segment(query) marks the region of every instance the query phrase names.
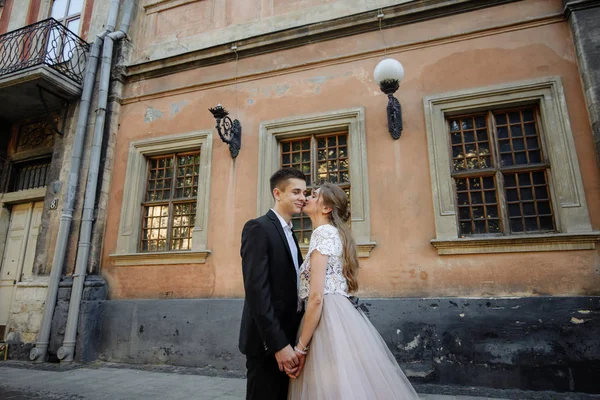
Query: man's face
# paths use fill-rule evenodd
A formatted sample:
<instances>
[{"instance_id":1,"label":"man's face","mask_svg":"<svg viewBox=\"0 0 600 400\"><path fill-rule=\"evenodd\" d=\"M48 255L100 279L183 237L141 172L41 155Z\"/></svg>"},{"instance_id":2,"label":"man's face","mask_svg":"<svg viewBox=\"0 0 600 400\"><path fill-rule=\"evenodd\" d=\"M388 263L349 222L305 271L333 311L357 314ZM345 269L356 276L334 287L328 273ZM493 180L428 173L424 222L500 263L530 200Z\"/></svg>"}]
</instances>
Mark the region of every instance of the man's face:
<instances>
[{"instance_id":1,"label":"man's face","mask_svg":"<svg viewBox=\"0 0 600 400\"><path fill-rule=\"evenodd\" d=\"M285 186L281 188L274 188L274 195L276 200L278 212L285 214L290 217L301 212L306 200L305 194L306 190L306 184L305 180L295 178L287 179Z\"/></svg>"}]
</instances>

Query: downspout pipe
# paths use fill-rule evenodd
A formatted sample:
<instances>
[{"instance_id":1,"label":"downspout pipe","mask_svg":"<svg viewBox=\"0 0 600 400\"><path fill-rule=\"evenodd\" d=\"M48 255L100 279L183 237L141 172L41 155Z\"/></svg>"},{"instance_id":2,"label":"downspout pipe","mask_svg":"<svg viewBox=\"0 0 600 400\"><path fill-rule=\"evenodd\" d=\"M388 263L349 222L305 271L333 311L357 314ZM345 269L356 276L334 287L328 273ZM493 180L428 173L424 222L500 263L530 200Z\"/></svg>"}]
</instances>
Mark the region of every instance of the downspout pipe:
<instances>
[{"instance_id":1,"label":"downspout pipe","mask_svg":"<svg viewBox=\"0 0 600 400\"><path fill-rule=\"evenodd\" d=\"M64 203L62 211L49 279L48 288L42 320L35 347L31 349L29 356L31 361L40 362L46 362L50 335L51 324L57 297L59 285L63 269L70 227L73 217L74 205L81 164L85 136L87 128L89 112L95 83L100 51L105 35L111 32L107 30L103 34L96 36L90 52L83 85L75 136L74 135L73 149ZM115 25L117 17L120 0L111 0L107 27Z\"/></svg>"},{"instance_id":2,"label":"downspout pipe","mask_svg":"<svg viewBox=\"0 0 600 400\"><path fill-rule=\"evenodd\" d=\"M107 34L104 39L99 82L98 101L90 163L88 171L81 228L71 294L64 341L57 353L58 358L63 362L68 363L73 362L75 353L78 319L91 246L91 240L94 218L97 187L99 176L100 160L108 100L113 53L114 41L126 38L133 9L134 0L129 0L124 10L121 26L121 30Z\"/></svg>"},{"instance_id":3,"label":"downspout pipe","mask_svg":"<svg viewBox=\"0 0 600 400\"><path fill-rule=\"evenodd\" d=\"M111 0L107 22L105 32L108 33L115 31L116 27L117 18L118 18L120 0Z\"/></svg>"}]
</instances>

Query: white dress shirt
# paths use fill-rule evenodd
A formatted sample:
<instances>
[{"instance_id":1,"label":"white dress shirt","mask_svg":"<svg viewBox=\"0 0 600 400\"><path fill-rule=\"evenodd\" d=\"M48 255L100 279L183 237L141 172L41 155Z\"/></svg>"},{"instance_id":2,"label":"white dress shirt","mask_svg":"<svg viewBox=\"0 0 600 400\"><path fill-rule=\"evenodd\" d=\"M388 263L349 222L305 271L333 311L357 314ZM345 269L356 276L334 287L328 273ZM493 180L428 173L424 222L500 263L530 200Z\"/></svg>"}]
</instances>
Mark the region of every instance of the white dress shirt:
<instances>
[{"instance_id":1,"label":"white dress shirt","mask_svg":"<svg viewBox=\"0 0 600 400\"><path fill-rule=\"evenodd\" d=\"M299 270L298 249L294 240L292 229L293 226L291 222L289 224L273 209L271 209L275 214L278 218L281 224L287 240L289 248L291 252L296 272L297 284L297 291L299 288L300 281L299 274ZM303 304L302 302L298 297L297 312L301 312Z\"/></svg>"},{"instance_id":2,"label":"white dress shirt","mask_svg":"<svg viewBox=\"0 0 600 400\"><path fill-rule=\"evenodd\" d=\"M275 214L278 218L280 222L287 239L288 245L291 252L296 272L297 278L298 276L299 263L298 256L298 249L295 242L293 237L292 226L293 226L291 222L289 224L273 209L271 209Z\"/></svg>"}]
</instances>

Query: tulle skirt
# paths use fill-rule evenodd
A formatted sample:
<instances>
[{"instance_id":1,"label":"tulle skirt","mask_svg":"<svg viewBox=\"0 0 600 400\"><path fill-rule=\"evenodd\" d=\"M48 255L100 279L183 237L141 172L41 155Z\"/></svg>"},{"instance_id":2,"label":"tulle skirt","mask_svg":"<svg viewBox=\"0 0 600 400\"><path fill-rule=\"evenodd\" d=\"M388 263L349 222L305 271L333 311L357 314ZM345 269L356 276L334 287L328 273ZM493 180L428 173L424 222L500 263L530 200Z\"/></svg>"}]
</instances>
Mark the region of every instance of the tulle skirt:
<instances>
[{"instance_id":1,"label":"tulle skirt","mask_svg":"<svg viewBox=\"0 0 600 400\"><path fill-rule=\"evenodd\" d=\"M406 400L419 399L418 395L402 371L382 338L362 311L356 309L346 297L338 294L328 294L324 296L321 320L314 333L303 371L297 379L290 379L288 400L332 400L336 399L385 400L397 399Z\"/></svg>"}]
</instances>

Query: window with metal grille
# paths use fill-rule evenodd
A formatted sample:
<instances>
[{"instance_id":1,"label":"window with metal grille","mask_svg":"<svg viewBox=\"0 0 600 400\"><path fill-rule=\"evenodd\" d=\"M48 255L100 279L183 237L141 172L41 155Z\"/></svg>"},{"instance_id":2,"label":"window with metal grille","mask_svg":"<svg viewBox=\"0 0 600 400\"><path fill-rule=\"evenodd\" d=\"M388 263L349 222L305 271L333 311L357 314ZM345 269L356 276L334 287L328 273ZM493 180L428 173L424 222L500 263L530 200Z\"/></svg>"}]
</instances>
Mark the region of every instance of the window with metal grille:
<instances>
[{"instance_id":1,"label":"window with metal grille","mask_svg":"<svg viewBox=\"0 0 600 400\"><path fill-rule=\"evenodd\" d=\"M51 162L51 157L40 159L13 163L11 170L8 191L11 192L38 188L46 186L48 181Z\"/></svg>"},{"instance_id":2,"label":"window with metal grille","mask_svg":"<svg viewBox=\"0 0 600 400\"><path fill-rule=\"evenodd\" d=\"M280 161L281 167L292 167L300 170L306 175L307 195L311 193L313 188L327 182L340 186L350 196L350 182L348 148L348 136L347 132L315 135L280 141ZM292 222L299 244L304 245L309 245L312 229L311 221L304 213L293 217Z\"/></svg>"},{"instance_id":3,"label":"window with metal grille","mask_svg":"<svg viewBox=\"0 0 600 400\"><path fill-rule=\"evenodd\" d=\"M195 222L200 164L200 152L196 151L148 158L145 196L142 206L142 224L140 246L140 250L145 252L190 250L192 246L192 233Z\"/></svg>"},{"instance_id":4,"label":"window with metal grille","mask_svg":"<svg viewBox=\"0 0 600 400\"><path fill-rule=\"evenodd\" d=\"M485 234L495 235L552 232L556 231L555 221L549 187L548 172L550 165L544 154L540 134L539 111L536 106L505 110L493 111L447 118L452 159L451 174L454 179L458 213L458 232L461 237Z\"/></svg>"}]
</instances>

